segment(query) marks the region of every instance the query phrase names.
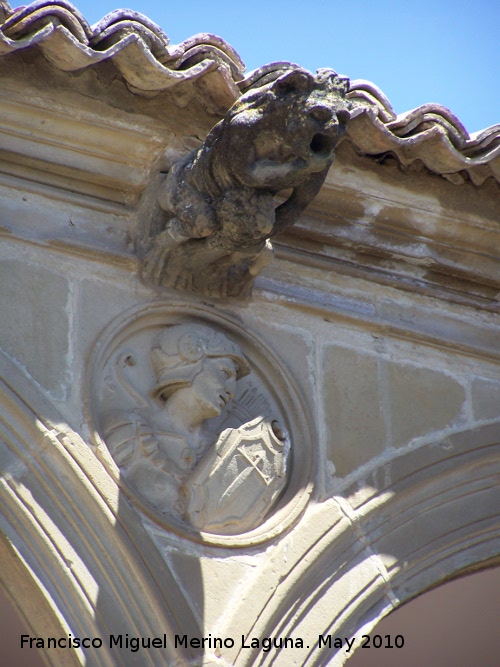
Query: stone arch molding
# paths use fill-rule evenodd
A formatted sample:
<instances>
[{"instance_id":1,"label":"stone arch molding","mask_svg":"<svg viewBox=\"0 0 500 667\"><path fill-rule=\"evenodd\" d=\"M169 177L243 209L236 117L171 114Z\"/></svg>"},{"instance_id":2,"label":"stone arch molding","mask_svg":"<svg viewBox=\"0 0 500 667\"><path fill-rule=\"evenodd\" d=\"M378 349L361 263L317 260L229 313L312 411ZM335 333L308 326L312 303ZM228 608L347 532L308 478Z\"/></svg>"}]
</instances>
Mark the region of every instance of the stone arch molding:
<instances>
[{"instance_id":1,"label":"stone arch molding","mask_svg":"<svg viewBox=\"0 0 500 667\"><path fill-rule=\"evenodd\" d=\"M197 306L170 303L142 306L128 311L111 323L96 344L90 361L87 385L87 412L98 455L120 489L145 518L156 523L155 535L161 529L207 545L233 547L257 544L273 538L296 522L306 507L312 488L313 446L304 405L287 370L272 349L241 325L234 317Z\"/></svg>"},{"instance_id":2,"label":"stone arch molding","mask_svg":"<svg viewBox=\"0 0 500 667\"><path fill-rule=\"evenodd\" d=\"M359 637L371 630L381 618L398 606L432 587L466 572L500 563L500 425L498 421L450 436L446 441L423 446L382 465L343 493L310 507L304 518L291 535L277 546L267 567L260 570L250 585L261 592L260 613L244 614L247 595L242 595L243 602L233 612L226 626L246 637L272 637L283 642L301 637L304 647L265 653L236 648L227 658L230 664L239 667L254 665L284 667L294 664L306 667L342 666L351 654L334 647L334 638Z\"/></svg>"},{"instance_id":3,"label":"stone arch molding","mask_svg":"<svg viewBox=\"0 0 500 667\"><path fill-rule=\"evenodd\" d=\"M9 360L0 355L0 516L1 584L25 615L32 633L41 636L105 636L113 632L135 636L166 636L169 642L177 634L200 636L209 631L220 636L248 637L303 638L303 648L293 649L293 663L306 666L343 665L347 654L328 645L328 637L351 637L369 630L379 619L401 603L448 578L498 560L500 551L499 478L500 468L500 422L492 422L408 452L381 465L367 477L337 495L310 503L289 533L277 534L266 554L266 567L258 567L238 595L238 600L215 628L199 628L189 606L133 508L120 502L109 474L89 446L62 421L55 408ZM104 646L97 651L66 651L64 655L47 653L49 665L131 665L132 653L107 652ZM240 649L236 642L234 652L223 657L234 667L265 665L290 667L290 652L283 650L263 652ZM169 644L163 654L169 665L219 665L214 656L197 654ZM143 651L140 664L153 666L156 656ZM320 648L318 636L327 638ZM253 614L247 614L250 599Z\"/></svg>"},{"instance_id":4,"label":"stone arch molding","mask_svg":"<svg viewBox=\"0 0 500 667\"><path fill-rule=\"evenodd\" d=\"M137 636L166 636L164 654L169 665L191 664L199 659L193 649L174 648L172 643L175 633L186 632L199 633L198 624L171 574L165 567L160 555L135 514L126 504L120 503L106 471L80 436L67 425L54 407L0 351L0 558L0 584L25 620L32 636L44 637L103 638L102 647L45 651L46 663L59 667L82 665L102 667L131 664L131 651L111 650L107 639L111 634ZM155 657L145 654L140 664L155 666ZM147 565L144 560L145 551L148 555ZM177 619L183 618L180 629Z\"/></svg>"}]
</instances>

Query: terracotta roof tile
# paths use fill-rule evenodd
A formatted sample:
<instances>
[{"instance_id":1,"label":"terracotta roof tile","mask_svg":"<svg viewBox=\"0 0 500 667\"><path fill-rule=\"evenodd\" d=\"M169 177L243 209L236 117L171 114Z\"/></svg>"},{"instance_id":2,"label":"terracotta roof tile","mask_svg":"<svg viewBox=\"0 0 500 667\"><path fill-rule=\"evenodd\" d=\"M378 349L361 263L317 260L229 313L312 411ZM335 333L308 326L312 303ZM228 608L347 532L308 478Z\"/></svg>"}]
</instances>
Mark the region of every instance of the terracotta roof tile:
<instances>
[{"instance_id":1,"label":"terracotta roof tile","mask_svg":"<svg viewBox=\"0 0 500 667\"><path fill-rule=\"evenodd\" d=\"M196 35L177 45L171 45L166 34L145 16L130 10L113 11L91 27L74 6L64 0L39 0L28 6L12 10L5 0L0 0L0 56L38 45L50 62L61 70L73 71L92 66L105 60L111 59L135 93L149 94L163 91L183 81L197 79L211 73L218 75L228 101L236 100L241 91L264 84L295 65L288 63L272 63L244 76L244 65L237 53L221 38L208 34ZM437 104L427 104L397 116L387 98L373 83L365 81L351 81L349 96L354 107L348 135L358 150L370 156L395 155L403 166L419 160L431 171L459 184L468 178L478 186L491 176L500 182L500 124L471 135L449 110Z\"/></svg>"},{"instance_id":2,"label":"terracotta roof tile","mask_svg":"<svg viewBox=\"0 0 500 667\"><path fill-rule=\"evenodd\" d=\"M178 45L170 45L168 38L163 31L146 17L132 10L118 10L109 14L92 27L72 5L64 0L38 0L28 6L13 11L4 1L0 6L4 15L0 28L0 56L37 45L51 63L62 70L73 71L88 67L110 58L121 72L126 81L136 89L148 92L164 90L179 82L196 78L222 66L229 70L235 82L243 77L244 65L236 52L220 38L206 34L197 35Z\"/></svg>"}]
</instances>

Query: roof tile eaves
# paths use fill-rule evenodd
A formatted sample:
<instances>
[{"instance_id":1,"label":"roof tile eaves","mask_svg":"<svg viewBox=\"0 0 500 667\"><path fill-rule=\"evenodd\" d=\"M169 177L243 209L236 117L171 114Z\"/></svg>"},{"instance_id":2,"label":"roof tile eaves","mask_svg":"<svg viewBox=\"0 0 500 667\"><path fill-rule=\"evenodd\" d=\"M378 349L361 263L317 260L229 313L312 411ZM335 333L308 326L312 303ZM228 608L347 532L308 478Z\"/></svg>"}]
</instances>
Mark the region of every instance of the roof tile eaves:
<instances>
[{"instance_id":1,"label":"roof tile eaves","mask_svg":"<svg viewBox=\"0 0 500 667\"><path fill-rule=\"evenodd\" d=\"M134 86L135 93L142 89L146 92L166 90L177 82L195 78L219 66L230 68L232 78L236 81L243 77L244 66L236 52L221 38L206 34L195 36L178 45L170 46L168 38L163 31L146 17L132 10L117 10L109 14L91 28L78 11L65 0L39 0L28 6L13 12L4 0L0 0L0 18L4 18L0 25L0 55L27 48L37 44L52 63L61 69L68 71L77 70L91 66L105 59L112 59L119 68L127 82ZM140 67L144 67L144 76L139 77L137 73ZM194 56L197 62L193 65L185 65ZM132 63L134 55L138 58L138 63Z\"/></svg>"},{"instance_id":2,"label":"roof tile eaves","mask_svg":"<svg viewBox=\"0 0 500 667\"><path fill-rule=\"evenodd\" d=\"M51 63L62 70L73 71L92 66L106 59L112 60L136 94L160 92L186 80L193 80L217 69L228 87L229 99L238 99L237 85L242 93L255 86L264 85L284 71L298 66L288 63L272 63L244 76L244 64L232 47L219 37L207 34L196 35L177 45L170 45L167 35L147 17L130 10L115 10L91 27L74 6L65 0L36 0L33 4L13 11L5 0L0 0L0 56L38 45ZM436 104L427 104L397 116L388 99L376 85L367 81L351 81L349 96L353 105L353 119L350 137L360 150L368 155L379 155L385 151L393 151L404 165L419 159L432 171L445 176L465 170L476 185L492 175L499 182L500 166L500 125L496 125L469 136L464 126L448 109Z\"/></svg>"}]
</instances>

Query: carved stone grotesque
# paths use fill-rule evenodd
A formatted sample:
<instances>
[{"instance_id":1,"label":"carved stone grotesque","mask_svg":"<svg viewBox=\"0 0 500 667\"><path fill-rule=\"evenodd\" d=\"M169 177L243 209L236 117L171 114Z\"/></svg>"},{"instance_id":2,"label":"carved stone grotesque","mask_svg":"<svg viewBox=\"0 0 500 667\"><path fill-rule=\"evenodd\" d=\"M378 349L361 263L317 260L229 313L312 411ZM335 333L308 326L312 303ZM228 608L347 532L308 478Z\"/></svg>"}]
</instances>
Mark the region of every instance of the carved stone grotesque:
<instances>
[{"instance_id":1,"label":"carved stone grotesque","mask_svg":"<svg viewBox=\"0 0 500 667\"><path fill-rule=\"evenodd\" d=\"M224 119L215 126L200 147L172 167L161 187L159 203L165 214L162 231L141 244L147 248L142 267L143 278L150 283L195 291L212 296L240 296L249 290L254 278L272 256L271 238L293 224L318 192L333 160L335 147L346 128L349 104L345 98L349 81L330 70L320 70L316 76L298 67L288 71L269 83L249 90L231 108ZM277 206L274 196L283 191L285 201Z\"/></svg>"},{"instance_id":2,"label":"carved stone grotesque","mask_svg":"<svg viewBox=\"0 0 500 667\"><path fill-rule=\"evenodd\" d=\"M130 404L129 409L111 409L105 412L102 424L104 439L122 475L137 494L153 508L177 522L184 522L201 531L227 535L249 531L261 522L284 489L286 478L286 465L289 447L287 436L274 420L264 416L255 418L237 428L215 429L210 423L222 413L235 397L236 383L251 372L248 363L239 347L222 333L201 324L178 324L164 329L157 337L150 352L150 362L156 383L147 396L138 394L133 383L133 373L125 374L125 367L134 367L134 356L118 355L114 367L115 379L109 380L111 395L117 396L116 388L124 389Z\"/></svg>"}]
</instances>

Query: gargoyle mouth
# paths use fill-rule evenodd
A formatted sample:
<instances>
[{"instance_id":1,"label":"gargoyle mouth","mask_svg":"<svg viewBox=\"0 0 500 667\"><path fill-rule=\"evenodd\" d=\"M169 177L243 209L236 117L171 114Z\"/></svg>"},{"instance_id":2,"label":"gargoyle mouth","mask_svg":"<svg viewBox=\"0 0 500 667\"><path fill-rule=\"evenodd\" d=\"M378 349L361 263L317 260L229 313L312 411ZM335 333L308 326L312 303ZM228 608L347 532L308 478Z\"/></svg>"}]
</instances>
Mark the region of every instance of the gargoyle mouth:
<instances>
[{"instance_id":1,"label":"gargoyle mouth","mask_svg":"<svg viewBox=\"0 0 500 667\"><path fill-rule=\"evenodd\" d=\"M331 153L335 146L335 139L327 135L319 133L316 133L312 138L310 143L310 147L311 151L317 155L323 156L327 156Z\"/></svg>"}]
</instances>

